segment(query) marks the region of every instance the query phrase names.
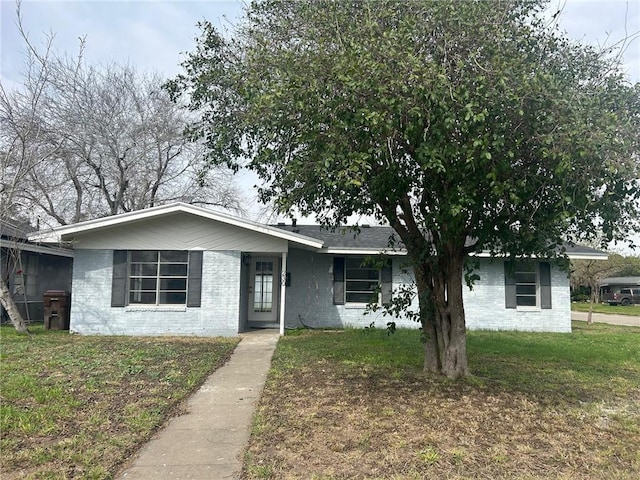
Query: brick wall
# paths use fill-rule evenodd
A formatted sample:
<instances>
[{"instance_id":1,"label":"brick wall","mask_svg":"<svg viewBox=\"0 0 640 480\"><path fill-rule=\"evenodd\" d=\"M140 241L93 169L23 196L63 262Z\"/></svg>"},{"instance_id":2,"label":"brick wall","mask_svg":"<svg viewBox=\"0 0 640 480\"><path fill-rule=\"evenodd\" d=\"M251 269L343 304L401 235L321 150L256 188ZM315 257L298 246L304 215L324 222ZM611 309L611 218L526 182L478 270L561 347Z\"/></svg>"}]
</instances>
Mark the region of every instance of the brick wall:
<instances>
[{"instance_id":1,"label":"brick wall","mask_svg":"<svg viewBox=\"0 0 640 480\"><path fill-rule=\"evenodd\" d=\"M291 286L287 287L286 298L285 325L289 328L307 326L315 328L322 327L340 328L345 327L362 328L369 325L373 322L376 328L386 328L386 322L395 321L398 327L417 328L418 324L405 318L398 319L383 315L382 311L372 312L365 314L365 307L353 305L333 305L333 256L295 249L290 249L288 260L288 270L291 274ZM394 289L411 277L403 273L400 268L403 262L402 258L394 258L392 280Z\"/></svg>"},{"instance_id":2,"label":"brick wall","mask_svg":"<svg viewBox=\"0 0 640 480\"><path fill-rule=\"evenodd\" d=\"M203 286L201 308L132 307L114 308L110 307L111 295L112 250L86 250L76 249L73 273L73 292L71 308L71 330L83 334L125 335L197 335L201 336L236 335L246 319L246 310L241 314L246 303L246 292L241 296L241 287L247 279L241 276L241 252L229 251L205 251L203 257ZM366 314L363 306L333 305L333 256L292 248L288 258L288 270L291 275L291 284L286 290L286 311L285 322L287 327L346 327L363 328L373 322L377 328L385 328L388 321L395 321L398 327L417 328L418 324L406 318L398 319L383 315L382 311ZM482 259L479 273L480 278L471 292L465 288L465 306L468 329L518 330L571 332L569 286L567 274L552 266L552 310L518 310L505 308L503 262ZM410 281L412 275L402 272L403 257L393 257L393 289Z\"/></svg>"},{"instance_id":3,"label":"brick wall","mask_svg":"<svg viewBox=\"0 0 640 480\"><path fill-rule=\"evenodd\" d=\"M571 332L570 294L569 281L566 272L562 271L552 264L551 274L552 294L552 309L534 309L526 310L505 308L504 264L502 260L481 260L480 280L474 284L473 290L465 289L465 307L466 321L468 329L541 331L550 332Z\"/></svg>"},{"instance_id":4,"label":"brick wall","mask_svg":"<svg viewBox=\"0 0 640 480\"><path fill-rule=\"evenodd\" d=\"M111 250L86 250L76 249L74 262L73 277L74 290L71 307L71 331L83 334L118 335L169 335L228 336L237 335L239 322L240 276L240 252L219 252L205 251L203 255L203 278L201 308L173 307L131 307L111 308L111 282L113 254Z\"/></svg>"},{"instance_id":5,"label":"brick wall","mask_svg":"<svg viewBox=\"0 0 640 480\"><path fill-rule=\"evenodd\" d=\"M383 315L380 311L364 315L365 307L342 305L333 305L333 256L295 249L289 251L288 270L291 274L291 286L287 288L285 324L288 328L306 325L310 327L351 327L362 328L374 322L376 328L385 328L388 321L395 321L398 327L417 328L419 324L406 318L398 319ZM505 295L503 261L481 259L480 278L471 291L465 286L464 294L467 328L472 329L539 331L571 332L569 280L566 273L552 266L552 310L518 310L505 308ZM403 272L404 257L393 257L393 289L411 281L411 274ZM417 310L417 299L412 308Z\"/></svg>"}]
</instances>

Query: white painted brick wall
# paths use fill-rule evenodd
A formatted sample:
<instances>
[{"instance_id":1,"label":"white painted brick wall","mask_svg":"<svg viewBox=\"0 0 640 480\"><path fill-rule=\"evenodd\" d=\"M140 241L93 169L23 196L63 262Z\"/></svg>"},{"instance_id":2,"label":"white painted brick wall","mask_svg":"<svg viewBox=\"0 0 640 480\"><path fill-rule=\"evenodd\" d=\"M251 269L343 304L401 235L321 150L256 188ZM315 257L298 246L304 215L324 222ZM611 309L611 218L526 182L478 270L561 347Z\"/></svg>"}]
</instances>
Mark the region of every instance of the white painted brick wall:
<instances>
[{"instance_id":1,"label":"white painted brick wall","mask_svg":"<svg viewBox=\"0 0 640 480\"><path fill-rule=\"evenodd\" d=\"M386 328L387 322L395 320L397 327L418 328L418 324L405 318L399 319L384 315L381 310L365 314L365 306L333 305L333 256L296 249L290 249L288 260L288 270L291 274L291 286L286 289L285 325L289 328L299 327L303 325L316 328L321 327L339 328L348 327L362 328L374 322L376 328ZM394 259L393 266L392 281L395 289L401 283L407 281L408 276L400 271L401 259Z\"/></svg>"},{"instance_id":2,"label":"white painted brick wall","mask_svg":"<svg viewBox=\"0 0 640 480\"><path fill-rule=\"evenodd\" d=\"M88 250L76 249L75 254L73 276L73 294L71 308L71 331L83 334L153 336L160 335L232 336L238 334L240 287L240 252L203 252L202 302L200 308L126 307L111 308L112 250Z\"/></svg>"},{"instance_id":3,"label":"white painted brick wall","mask_svg":"<svg viewBox=\"0 0 640 480\"><path fill-rule=\"evenodd\" d=\"M247 297L241 295L241 252L221 252L205 251L203 257L203 286L201 308L154 308L142 309L134 307L114 308L110 307L111 295L112 251L76 249L73 272L73 292L71 308L71 331L84 334L119 335L168 335L229 336L237 334L241 325L240 310ZM385 328L388 321L394 320L398 327L417 328L418 324L406 318L397 319L383 315L381 311L364 315L365 307L333 305L333 257L293 248L288 256L288 270L291 274L291 286L286 289L286 311L285 322L287 327L309 326L314 327L348 327L362 328L374 322L377 328ZM465 306L467 326L471 329L541 331L571 332L569 285L567 274L552 266L552 310L523 311L505 308L503 262L482 259L479 273L480 278L471 292L465 288ZM393 289L410 280L411 274L402 273L403 257L395 257L393 261Z\"/></svg>"},{"instance_id":4,"label":"white painted brick wall","mask_svg":"<svg viewBox=\"0 0 640 480\"><path fill-rule=\"evenodd\" d=\"M570 294L569 281L567 273L552 264L551 273L552 295L552 309L540 309L526 310L505 308L504 263L500 260L493 261L481 259L480 280L475 283L472 291L465 289L465 309L467 328L472 329L537 331L554 332L571 332Z\"/></svg>"},{"instance_id":5,"label":"white painted brick wall","mask_svg":"<svg viewBox=\"0 0 640 480\"><path fill-rule=\"evenodd\" d=\"M361 328L374 322L377 328L385 328L387 322L393 320L398 327L417 328L418 324L405 317L398 319L383 315L380 311L364 316L364 308L333 304L333 256L295 249L289 251L288 269L291 274L291 286L287 288L285 322L287 327L299 327L303 324L312 327L332 327L339 328L347 326ZM480 278L471 291L465 286L464 297L467 328L472 329L571 332L569 280L566 273L552 265L552 301L553 309L524 311L505 308L505 299L503 262L481 259ZM394 289L411 280L411 274L402 272L403 257L393 257L393 281ZM417 310L417 298L412 309Z\"/></svg>"}]
</instances>

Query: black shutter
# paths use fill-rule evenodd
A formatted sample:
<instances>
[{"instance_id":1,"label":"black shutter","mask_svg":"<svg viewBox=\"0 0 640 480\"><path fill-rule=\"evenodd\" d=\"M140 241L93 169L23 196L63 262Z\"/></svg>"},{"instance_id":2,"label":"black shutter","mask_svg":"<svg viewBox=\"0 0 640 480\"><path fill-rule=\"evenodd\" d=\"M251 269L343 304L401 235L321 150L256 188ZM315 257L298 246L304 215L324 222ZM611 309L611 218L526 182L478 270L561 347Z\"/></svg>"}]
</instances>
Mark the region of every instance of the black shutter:
<instances>
[{"instance_id":1,"label":"black shutter","mask_svg":"<svg viewBox=\"0 0 640 480\"><path fill-rule=\"evenodd\" d=\"M128 252L125 250L113 250L112 290L111 307L122 307L126 306L128 265Z\"/></svg>"},{"instance_id":2,"label":"black shutter","mask_svg":"<svg viewBox=\"0 0 640 480\"><path fill-rule=\"evenodd\" d=\"M385 305L390 304L392 300L392 260L389 258L386 265L381 269L381 296L382 304Z\"/></svg>"},{"instance_id":3,"label":"black shutter","mask_svg":"<svg viewBox=\"0 0 640 480\"><path fill-rule=\"evenodd\" d=\"M505 307L508 309L513 309L517 308L516 285L516 280L514 274L514 266L512 262L506 261L504 264L505 290Z\"/></svg>"},{"instance_id":4,"label":"black shutter","mask_svg":"<svg viewBox=\"0 0 640 480\"><path fill-rule=\"evenodd\" d=\"M550 263L546 262L540 262L539 267L540 289L540 293L541 309L552 309L551 282L551 272Z\"/></svg>"},{"instance_id":5,"label":"black shutter","mask_svg":"<svg viewBox=\"0 0 640 480\"><path fill-rule=\"evenodd\" d=\"M201 302L202 276L203 251L189 251L189 272L187 290L187 307L201 307Z\"/></svg>"},{"instance_id":6,"label":"black shutter","mask_svg":"<svg viewBox=\"0 0 640 480\"><path fill-rule=\"evenodd\" d=\"M338 305L345 305L345 257L334 257L333 262L333 304Z\"/></svg>"}]
</instances>

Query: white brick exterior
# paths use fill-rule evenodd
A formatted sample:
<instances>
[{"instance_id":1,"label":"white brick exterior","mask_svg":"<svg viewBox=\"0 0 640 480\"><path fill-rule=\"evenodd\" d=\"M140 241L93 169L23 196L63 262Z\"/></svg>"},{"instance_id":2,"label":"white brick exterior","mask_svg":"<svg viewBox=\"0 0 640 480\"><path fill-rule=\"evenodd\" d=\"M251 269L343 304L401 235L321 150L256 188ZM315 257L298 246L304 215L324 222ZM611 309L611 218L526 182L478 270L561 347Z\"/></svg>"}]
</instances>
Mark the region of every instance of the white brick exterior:
<instances>
[{"instance_id":1,"label":"white brick exterior","mask_svg":"<svg viewBox=\"0 0 640 480\"><path fill-rule=\"evenodd\" d=\"M73 271L73 293L71 305L71 331L83 334L152 336L159 335L234 336L245 328L248 278L239 251L203 251L203 263L201 307L111 307L111 290L113 251L76 249ZM364 315L365 306L333 305L333 255L315 253L308 250L290 249L288 260L288 270L291 276L291 284L286 290L285 326L290 327L349 327L362 328L374 322L377 328L385 328L388 321L395 321L398 327L417 328L418 324L406 318L398 319L383 315L382 311ZM552 309L532 309L526 310L506 309L503 261L482 259L478 273L480 277L471 291L465 288L464 296L467 327L473 329L571 332L569 285L567 274L552 266ZM411 282L411 275L402 271L404 256L393 257L392 281L394 289ZM412 307L417 309L417 299Z\"/></svg>"},{"instance_id":2,"label":"white brick exterior","mask_svg":"<svg viewBox=\"0 0 640 480\"><path fill-rule=\"evenodd\" d=\"M201 307L196 308L178 307L111 307L111 291L113 250L90 250L76 249L73 272L73 294L70 313L70 331L82 334L155 336L159 335L226 336L237 335L239 328L240 283L241 255L236 251L203 251L203 259Z\"/></svg>"},{"instance_id":3,"label":"white brick exterior","mask_svg":"<svg viewBox=\"0 0 640 480\"><path fill-rule=\"evenodd\" d=\"M287 327L298 327L303 325L311 327L342 327L349 326L361 328L374 322L377 328L385 328L388 321L395 321L398 327L417 328L418 324L406 318L397 319L383 315L381 311L364 315L365 308L333 304L333 256L295 249L289 251L288 269L291 274L291 286L287 288L285 323ZM569 280L566 273L552 265L552 309L536 309L522 310L505 308L504 266L502 260L481 259L478 274L480 278L470 292L465 286L464 299L467 327L471 329L571 332L571 325ZM393 257L393 290L411 281L411 274L402 272L403 256ZM417 310L417 299L412 307Z\"/></svg>"},{"instance_id":4,"label":"white brick exterior","mask_svg":"<svg viewBox=\"0 0 640 480\"><path fill-rule=\"evenodd\" d=\"M502 260L494 260L484 259L480 263L481 267L478 273L481 278L474 285L473 290L465 289L464 302L467 328L471 330L510 330L556 332L571 332L571 320L570 287L568 274L552 264L551 268L551 287L552 309L505 309L504 265Z\"/></svg>"}]
</instances>

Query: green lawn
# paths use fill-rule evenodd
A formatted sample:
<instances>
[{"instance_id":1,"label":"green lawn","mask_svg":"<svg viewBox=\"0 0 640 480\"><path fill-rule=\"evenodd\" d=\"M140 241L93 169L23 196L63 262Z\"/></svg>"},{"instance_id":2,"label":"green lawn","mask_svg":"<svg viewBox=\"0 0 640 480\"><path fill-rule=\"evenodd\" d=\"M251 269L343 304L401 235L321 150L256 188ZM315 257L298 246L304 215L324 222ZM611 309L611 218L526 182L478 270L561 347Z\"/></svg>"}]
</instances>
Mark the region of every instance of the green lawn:
<instances>
[{"instance_id":1,"label":"green lawn","mask_svg":"<svg viewBox=\"0 0 640 480\"><path fill-rule=\"evenodd\" d=\"M245 456L243 479L446 479L635 479L640 477L640 328L575 322L573 334L555 334L504 332L470 332L468 339L469 360L474 376L461 382L425 375L421 370L422 354L417 332L402 330L389 337L383 330L295 331L280 340L268 379L255 419L250 443Z\"/></svg>"},{"instance_id":2,"label":"green lawn","mask_svg":"<svg viewBox=\"0 0 640 480\"><path fill-rule=\"evenodd\" d=\"M595 313L624 315L635 316L640 316L640 305L620 306L611 306L607 304L594 304L593 309ZM572 311L589 312L589 303L576 302L571 304Z\"/></svg>"},{"instance_id":3,"label":"green lawn","mask_svg":"<svg viewBox=\"0 0 640 480\"><path fill-rule=\"evenodd\" d=\"M99 337L71 335L67 332L45 331L42 326L32 326L33 338L17 335L12 326L1 326L0 331L0 446L1 453L0 468L3 480L28 478L49 479L111 479L121 464L145 442L167 417L177 412L181 401L198 387L211 372L223 364L237 343L237 339Z\"/></svg>"}]
</instances>

